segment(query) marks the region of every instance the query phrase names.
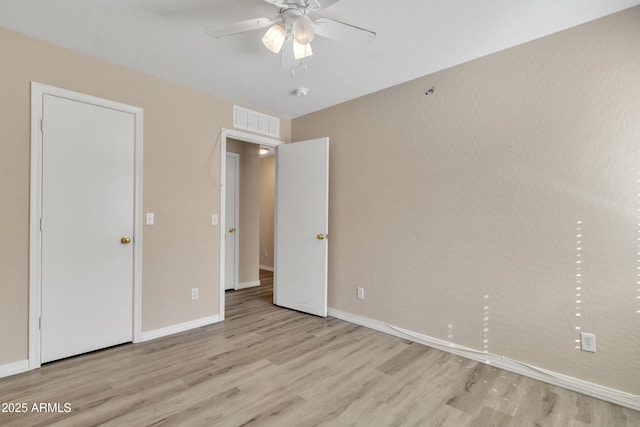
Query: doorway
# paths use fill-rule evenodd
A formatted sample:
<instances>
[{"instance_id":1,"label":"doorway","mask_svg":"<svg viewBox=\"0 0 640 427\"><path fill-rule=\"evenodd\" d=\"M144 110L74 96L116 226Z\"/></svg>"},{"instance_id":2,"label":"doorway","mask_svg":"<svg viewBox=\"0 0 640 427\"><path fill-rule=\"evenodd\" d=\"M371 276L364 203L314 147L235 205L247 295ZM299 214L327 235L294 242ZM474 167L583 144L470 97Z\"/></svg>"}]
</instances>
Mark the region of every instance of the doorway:
<instances>
[{"instance_id":1,"label":"doorway","mask_svg":"<svg viewBox=\"0 0 640 427\"><path fill-rule=\"evenodd\" d=\"M259 145L249 143L230 138L227 142L226 163L226 180L225 211L226 225L223 231L225 238L225 267L226 275L225 290L236 290L260 286L260 277L259 271L262 259L261 254L261 239L263 230L262 215L267 207L263 206L263 179L267 179L262 172L262 156L259 151ZM268 204L273 211L275 193L273 189L276 175L272 175L270 184L265 185L273 191L266 198L270 200ZM272 236L271 247L263 251L272 256L274 249ZM273 234L273 212L271 212L271 231Z\"/></svg>"},{"instance_id":2,"label":"doorway","mask_svg":"<svg viewBox=\"0 0 640 427\"><path fill-rule=\"evenodd\" d=\"M220 221L221 231L225 236L229 236L229 229L235 227L235 236L238 258L244 260L246 269L239 265L234 290L255 287L260 285L260 269L262 265L264 251L260 246L260 235L262 228L260 220L261 190L260 162L259 147L269 147L272 151L283 142L269 138L228 129L224 129L221 136L222 170L221 176L225 177L220 202L220 211L224 213ZM239 174L237 186L239 203L239 210L237 226L233 227L233 220L228 219L229 213L227 205L230 201L227 193L231 188L226 181L230 175L227 169L227 155L235 153L239 158L238 166ZM227 239L221 239L221 270L220 281L226 285L221 286L220 305L221 320L224 320L225 306L225 292L228 288L228 271L231 266L227 256L229 249L227 245ZM273 248L267 254L273 257Z\"/></svg>"},{"instance_id":3,"label":"doorway","mask_svg":"<svg viewBox=\"0 0 640 427\"><path fill-rule=\"evenodd\" d=\"M220 141L221 153L227 153L227 139L235 139L269 147L276 147L275 223L275 252L274 303L280 306L324 317L327 315L328 264L328 239L329 141L327 137L284 145L281 141L227 129L222 129ZM225 319L225 240L220 238L220 321ZM220 227L225 230L225 197L226 157L221 155L221 175L220 210L221 214Z\"/></svg>"},{"instance_id":4,"label":"doorway","mask_svg":"<svg viewBox=\"0 0 640 427\"><path fill-rule=\"evenodd\" d=\"M46 362L126 342L138 341L141 333L140 310L141 182L142 124L142 109L49 86L32 83L32 112L30 224L29 368L34 369Z\"/></svg>"}]
</instances>

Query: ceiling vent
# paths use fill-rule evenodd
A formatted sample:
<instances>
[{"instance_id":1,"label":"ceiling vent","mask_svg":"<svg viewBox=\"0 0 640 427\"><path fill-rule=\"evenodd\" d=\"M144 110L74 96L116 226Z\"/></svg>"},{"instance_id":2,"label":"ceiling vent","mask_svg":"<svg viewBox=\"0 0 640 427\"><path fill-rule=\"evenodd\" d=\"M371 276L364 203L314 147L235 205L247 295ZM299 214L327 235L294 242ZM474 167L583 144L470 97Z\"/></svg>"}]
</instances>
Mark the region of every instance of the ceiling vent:
<instances>
[{"instance_id":1,"label":"ceiling vent","mask_svg":"<svg viewBox=\"0 0 640 427\"><path fill-rule=\"evenodd\" d=\"M246 130L276 138L280 138L280 119L275 117L264 114L234 105L233 124L234 128Z\"/></svg>"}]
</instances>

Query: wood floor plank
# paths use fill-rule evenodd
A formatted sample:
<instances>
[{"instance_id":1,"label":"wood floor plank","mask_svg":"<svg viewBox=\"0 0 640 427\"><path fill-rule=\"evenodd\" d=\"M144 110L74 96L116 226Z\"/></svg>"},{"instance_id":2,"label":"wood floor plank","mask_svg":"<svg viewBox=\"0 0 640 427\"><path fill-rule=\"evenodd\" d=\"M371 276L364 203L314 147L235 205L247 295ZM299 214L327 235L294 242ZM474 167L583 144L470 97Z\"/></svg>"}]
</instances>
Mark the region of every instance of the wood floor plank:
<instances>
[{"instance_id":1,"label":"wood floor plank","mask_svg":"<svg viewBox=\"0 0 640 427\"><path fill-rule=\"evenodd\" d=\"M333 318L320 318L273 306L273 274L262 271L260 277L262 286L238 291L227 291L226 321L144 343L123 345L47 364L38 370L0 379L0 402L27 403L69 403L72 411L0 413L0 426L196 426L200 427L231 426L323 426L518 427L640 427L640 413L496 368Z\"/></svg>"},{"instance_id":2,"label":"wood floor plank","mask_svg":"<svg viewBox=\"0 0 640 427\"><path fill-rule=\"evenodd\" d=\"M401 370L411 370L414 364L418 362L428 351L435 352L432 348L413 343L407 346L401 353L396 355L392 358L387 360L376 368L377 369L387 374L392 375Z\"/></svg>"},{"instance_id":3,"label":"wood floor plank","mask_svg":"<svg viewBox=\"0 0 640 427\"><path fill-rule=\"evenodd\" d=\"M473 425L489 427L508 427L512 419L512 416L485 406L481 409L480 413L471 421L472 426Z\"/></svg>"}]
</instances>

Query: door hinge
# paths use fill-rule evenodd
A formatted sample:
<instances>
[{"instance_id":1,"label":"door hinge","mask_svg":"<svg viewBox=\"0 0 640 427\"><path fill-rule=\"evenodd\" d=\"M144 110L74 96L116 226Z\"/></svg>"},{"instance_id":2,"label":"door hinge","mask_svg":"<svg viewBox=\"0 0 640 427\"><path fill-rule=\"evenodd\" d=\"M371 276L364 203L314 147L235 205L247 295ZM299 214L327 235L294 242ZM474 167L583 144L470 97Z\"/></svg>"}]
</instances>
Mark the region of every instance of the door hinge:
<instances>
[{"instance_id":1,"label":"door hinge","mask_svg":"<svg viewBox=\"0 0 640 427\"><path fill-rule=\"evenodd\" d=\"M39 317L39 330L42 331L42 317Z\"/></svg>"},{"instance_id":2,"label":"door hinge","mask_svg":"<svg viewBox=\"0 0 640 427\"><path fill-rule=\"evenodd\" d=\"M42 218L40 218L40 231L42 232L44 228L44 219Z\"/></svg>"},{"instance_id":3,"label":"door hinge","mask_svg":"<svg viewBox=\"0 0 640 427\"><path fill-rule=\"evenodd\" d=\"M40 130L42 134L44 131L44 120L45 119L41 118L40 123Z\"/></svg>"}]
</instances>

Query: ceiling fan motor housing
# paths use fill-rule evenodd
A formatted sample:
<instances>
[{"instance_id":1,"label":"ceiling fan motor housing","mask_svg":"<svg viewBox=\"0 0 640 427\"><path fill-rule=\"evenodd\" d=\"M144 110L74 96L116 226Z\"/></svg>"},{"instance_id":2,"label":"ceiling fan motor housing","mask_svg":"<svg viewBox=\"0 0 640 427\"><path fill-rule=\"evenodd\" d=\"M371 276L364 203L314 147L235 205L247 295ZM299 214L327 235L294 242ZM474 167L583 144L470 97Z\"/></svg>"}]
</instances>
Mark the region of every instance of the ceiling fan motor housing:
<instances>
[{"instance_id":1,"label":"ceiling fan motor housing","mask_svg":"<svg viewBox=\"0 0 640 427\"><path fill-rule=\"evenodd\" d=\"M267 0L268 2L273 4L278 7L286 9L289 8L302 9L306 9L310 7L308 0Z\"/></svg>"}]
</instances>

